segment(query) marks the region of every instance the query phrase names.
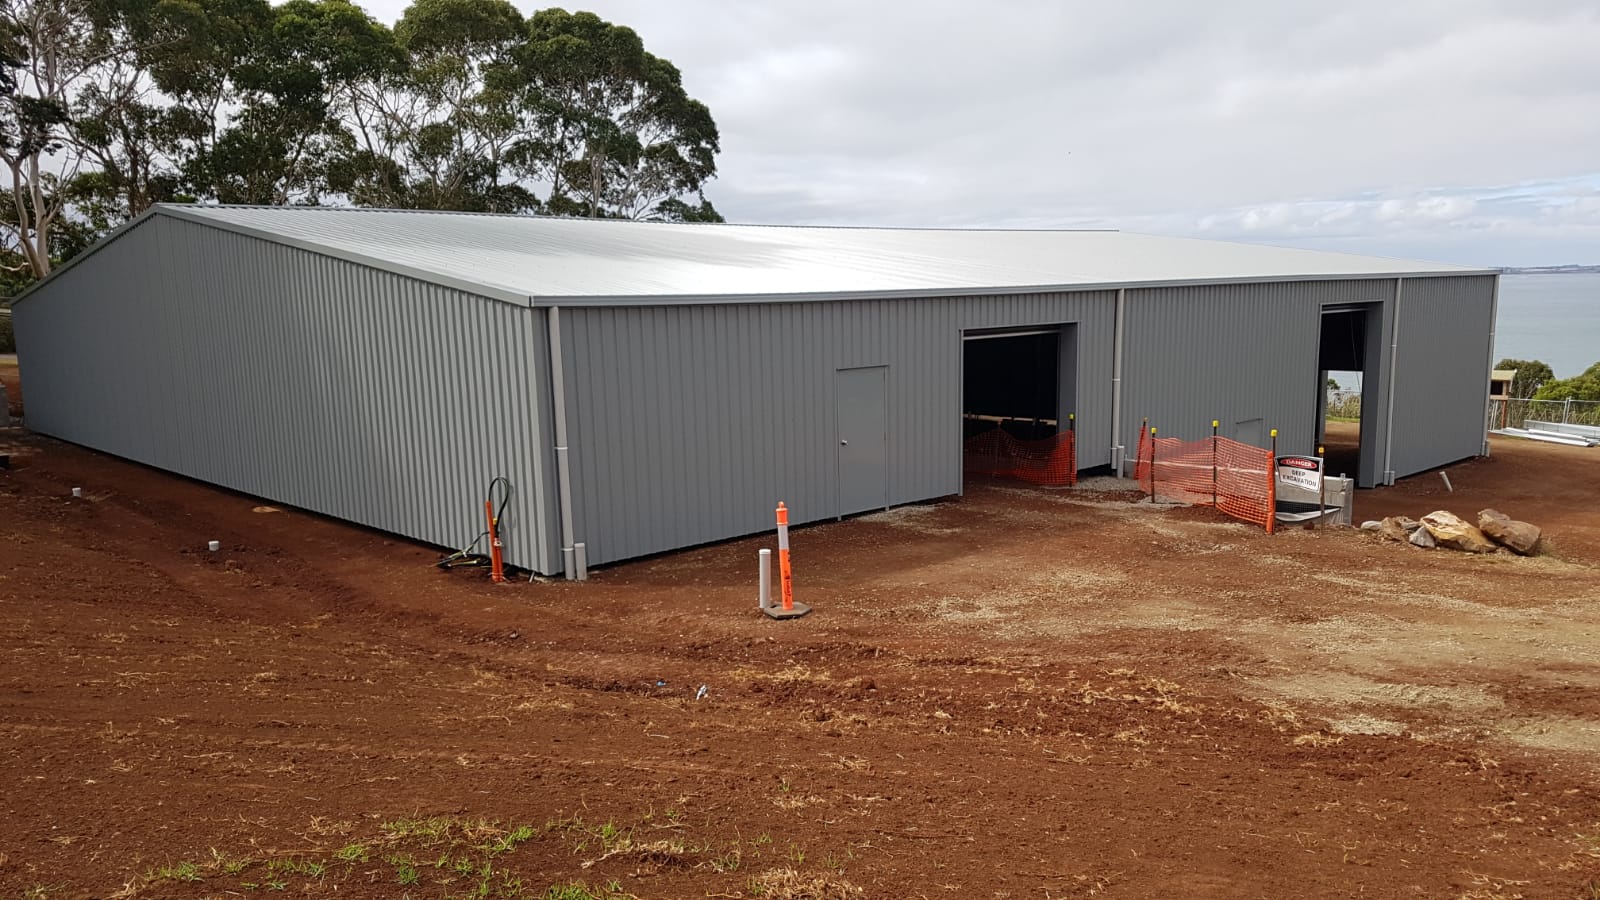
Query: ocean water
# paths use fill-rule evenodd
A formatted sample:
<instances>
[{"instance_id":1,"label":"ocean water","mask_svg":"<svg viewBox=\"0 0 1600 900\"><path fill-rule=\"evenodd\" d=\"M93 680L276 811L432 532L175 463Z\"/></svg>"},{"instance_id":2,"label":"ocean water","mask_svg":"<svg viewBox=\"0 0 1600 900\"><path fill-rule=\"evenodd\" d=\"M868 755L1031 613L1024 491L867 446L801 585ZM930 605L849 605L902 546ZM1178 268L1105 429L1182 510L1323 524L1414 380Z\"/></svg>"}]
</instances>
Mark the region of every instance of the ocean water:
<instances>
[{"instance_id":1,"label":"ocean water","mask_svg":"<svg viewBox=\"0 0 1600 900\"><path fill-rule=\"evenodd\" d=\"M1506 358L1545 361L1559 378L1573 377L1600 360L1600 273L1505 275L1501 277L1495 336L1495 361Z\"/></svg>"}]
</instances>

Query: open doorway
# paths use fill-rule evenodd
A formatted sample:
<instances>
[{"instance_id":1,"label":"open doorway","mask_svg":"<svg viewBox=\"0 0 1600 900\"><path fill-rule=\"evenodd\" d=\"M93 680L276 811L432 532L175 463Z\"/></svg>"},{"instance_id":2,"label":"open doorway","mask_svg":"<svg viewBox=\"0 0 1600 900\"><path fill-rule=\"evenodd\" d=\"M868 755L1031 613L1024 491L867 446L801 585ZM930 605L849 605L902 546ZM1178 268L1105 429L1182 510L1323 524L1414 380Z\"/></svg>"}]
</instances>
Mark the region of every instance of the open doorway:
<instances>
[{"instance_id":1,"label":"open doorway","mask_svg":"<svg viewBox=\"0 0 1600 900\"><path fill-rule=\"evenodd\" d=\"M1371 419L1377 407L1376 386L1376 368L1381 354L1376 345L1381 329L1381 303L1357 303L1326 307L1322 310L1318 365L1317 419L1314 433L1326 459L1325 470L1329 475L1355 475L1361 487L1370 487L1375 481L1376 453L1373 438L1376 432Z\"/></svg>"},{"instance_id":2,"label":"open doorway","mask_svg":"<svg viewBox=\"0 0 1600 900\"><path fill-rule=\"evenodd\" d=\"M1076 401L1076 331L1074 325L1051 325L1023 328L972 330L963 333L963 434L968 457L963 463L967 472L997 472L1006 468L971 455L999 452L994 448L1004 445L1010 453L1018 452L1016 442L1027 443L1029 453L1037 452L1058 465L1062 457L1049 446L1030 446L1069 432ZM984 436L996 437L1002 431L1010 440L984 440Z\"/></svg>"}]
</instances>

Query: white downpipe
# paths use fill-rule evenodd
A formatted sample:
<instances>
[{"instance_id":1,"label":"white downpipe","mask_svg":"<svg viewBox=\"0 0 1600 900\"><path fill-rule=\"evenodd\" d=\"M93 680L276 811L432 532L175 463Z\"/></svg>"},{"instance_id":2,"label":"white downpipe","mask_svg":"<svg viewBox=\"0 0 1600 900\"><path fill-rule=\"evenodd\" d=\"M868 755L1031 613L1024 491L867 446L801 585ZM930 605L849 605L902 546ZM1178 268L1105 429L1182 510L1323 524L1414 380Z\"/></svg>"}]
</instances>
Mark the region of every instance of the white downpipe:
<instances>
[{"instance_id":1,"label":"white downpipe","mask_svg":"<svg viewBox=\"0 0 1600 900\"><path fill-rule=\"evenodd\" d=\"M1401 316L1401 307L1404 279L1397 277L1394 302L1389 378L1387 389L1387 402L1383 484L1394 485L1395 475L1392 464L1393 434L1393 425L1395 412L1396 380L1398 365L1398 352Z\"/></svg>"},{"instance_id":2,"label":"white downpipe","mask_svg":"<svg viewBox=\"0 0 1600 900\"><path fill-rule=\"evenodd\" d=\"M1122 423L1122 386L1125 307L1126 289L1118 289L1116 298L1114 332L1111 425L1111 434L1112 444L1110 448L1111 462L1114 472L1120 477L1122 473L1126 447L1120 443Z\"/></svg>"},{"instance_id":3,"label":"white downpipe","mask_svg":"<svg viewBox=\"0 0 1600 900\"><path fill-rule=\"evenodd\" d=\"M562 362L559 307L551 306L548 310L548 335L553 408L562 556L564 578L574 581L578 576L575 555L570 470L567 440L567 425L563 367Z\"/></svg>"},{"instance_id":4,"label":"white downpipe","mask_svg":"<svg viewBox=\"0 0 1600 900\"><path fill-rule=\"evenodd\" d=\"M1491 295L1490 326L1489 333L1487 362L1488 378L1492 378L1495 361L1494 346L1495 348L1499 281L1499 276L1495 275ZM1489 397L1489 392L1485 389L1485 395L1483 419L1485 430L1481 455L1486 457L1490 455L1490 446L1487 432L1489 425L1488 419L1492 402Z\"/></svg>"}]
</instances>

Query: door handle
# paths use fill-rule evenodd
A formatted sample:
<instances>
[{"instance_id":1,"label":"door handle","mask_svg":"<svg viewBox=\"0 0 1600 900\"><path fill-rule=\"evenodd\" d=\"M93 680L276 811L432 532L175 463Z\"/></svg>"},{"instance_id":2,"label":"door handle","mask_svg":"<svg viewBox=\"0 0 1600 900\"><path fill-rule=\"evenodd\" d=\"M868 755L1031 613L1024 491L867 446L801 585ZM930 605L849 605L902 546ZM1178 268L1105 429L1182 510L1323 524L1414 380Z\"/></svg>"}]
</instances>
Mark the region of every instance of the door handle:
<instances>
[{"instance_id":1,"label":"door handle","mask_svg":"<svg viewBox=\"0 0 1600 900\"><path fill-rule=\"evenodd\" d=\"M842 439L841 439L840 443L842 447L843 446L848 444L848 440Z\"/></svg>"}]
</instances>

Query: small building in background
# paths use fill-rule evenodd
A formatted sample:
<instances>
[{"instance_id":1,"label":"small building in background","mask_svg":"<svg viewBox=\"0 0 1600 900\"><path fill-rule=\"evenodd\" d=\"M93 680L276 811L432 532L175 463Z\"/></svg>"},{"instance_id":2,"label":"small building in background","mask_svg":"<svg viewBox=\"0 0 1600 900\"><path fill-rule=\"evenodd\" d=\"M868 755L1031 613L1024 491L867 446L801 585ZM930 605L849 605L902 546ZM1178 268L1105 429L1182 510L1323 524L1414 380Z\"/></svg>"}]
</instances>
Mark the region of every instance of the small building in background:
<instances>
[{"instance_id":1,"label":"small building in background","mask_svg":"<svg viewBox=\"0 0 1600 900\"><path fill-rule=\"evenodd\" d=\"M1489 385L1490 400L1502 400L1511 399L1512 386L1518 370L1511 370L1495 369L1491 371Z\"/></svg>"}]
</instances>

